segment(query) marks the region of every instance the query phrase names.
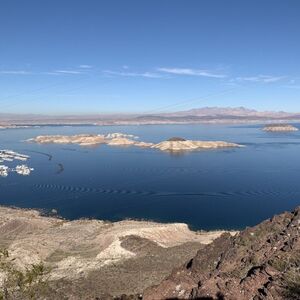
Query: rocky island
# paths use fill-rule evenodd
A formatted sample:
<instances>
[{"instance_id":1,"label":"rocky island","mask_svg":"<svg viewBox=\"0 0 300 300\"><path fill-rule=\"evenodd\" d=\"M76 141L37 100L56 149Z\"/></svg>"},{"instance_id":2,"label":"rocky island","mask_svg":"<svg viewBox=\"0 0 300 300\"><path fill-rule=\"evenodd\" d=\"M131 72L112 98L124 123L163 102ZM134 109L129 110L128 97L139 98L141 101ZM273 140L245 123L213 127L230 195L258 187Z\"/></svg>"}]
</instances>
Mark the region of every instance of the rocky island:
<instances>
[{"instance_id":1,"label":"rocky island","mask_svg":"<svg viewBox=\"0 0 300 300\"><path fill-rule=\"evenodd\" d=\"M27 161L30 157L27 155L21 154L17 152L10 150L0 150L0 162L7 161L12 161L16 160Z\"/></svg>"},{"instance_id":2,"label":"rocky island","mask_svg":"<svg viewBox=\"0 0 300 300\"><path fill-rule=\"evenodd\" d=\"M160 150L164 151L177 152L188 151L206 149L215 149L219 148L236 147L241 147L243 146L233 143L232 143L221 141L200 141L186 140L182 138L179 138L175 137L157 144L153 145L152 148L160 149Z\"/></svg>"},{"instance_id":3,"label":"rocky island","mask_svg":"<svg viewBox=\"0 0 300 300\"><path fill-rule=\"evenodd\" d=\"M25 176L30 175L31 171L35 170L34 169L27 166L26 164L18 165L14 168L11 168L6 165L1 164L0 167L0 177L7 177L10 171L11 172L16 172L17 174ZM3 163L4 161L8 162L12 162L15 160L23 161L27 161L30 157L27 155L18 153L11 150L0 150L0 163Z\"/></svg>"},{"instance_id":4,"label":"rocky island","mask_svg":"<svg viewBox=\"0 0 300 300\"><path fill-rule=\"evenodd\" d=\"M70 136L58 135L52 135L38 136L26 141L42 144L50 143L65 144L77 144L81 146L92 146L96 145L105 144L112 146L135 146L139 147L148 148L158 149L163 151L176 152L189 151L205 149L227 148L230 147L243 147L239 144L221 141L201 141L185 140L185 139L176 137L156 144L146 142L138 141L136 137L132 138L134 136L125 134L117 133L105 135L100 135L83 134Z\"/></svg>"},{"instance_id":5,"label":"rocky island","mask_svg":"<svg viewBox=\"0 0 300 300\"><path fill-rule=\"evenodd\" d=\"M34 138L26 140L29 142L33 142L41 144L46 144L50 143L59 144L76 144L82 146L93 146L103 144L116 145L120 145L124 146L129 145L139 145L140 142L136 141L137 137L132 135L125 134L119 133L111 133L106 135L102 134L88 134L68 135L70 136L64 135L50 135L38 136Z\"/></svg>"},{"instance_id":6,"label":"rocky island","mask_svg":"<svg viewBox=\"0 0 300 300\"><path fill-rule=\"evenodd\" d=\"M298 128L289 124L269 124L264 127L263 130L269 132L287 132L298 131Z\"/></svg>"}]
</instances>

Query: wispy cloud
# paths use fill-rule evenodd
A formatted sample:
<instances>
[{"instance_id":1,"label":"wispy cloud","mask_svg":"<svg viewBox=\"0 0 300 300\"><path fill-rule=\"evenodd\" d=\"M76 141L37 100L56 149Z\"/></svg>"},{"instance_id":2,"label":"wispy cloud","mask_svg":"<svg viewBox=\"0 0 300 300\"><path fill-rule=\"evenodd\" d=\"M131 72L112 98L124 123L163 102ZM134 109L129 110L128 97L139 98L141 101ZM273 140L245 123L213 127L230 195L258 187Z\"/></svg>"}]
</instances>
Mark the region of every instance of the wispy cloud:
<instances>
[{"instance_id":1,"label":"wispy cloud","mask_svg":"<svg viewBox=\"0 0 300 300\"><path fill-rule=\"evenodd\" d=\"M163 67L156 69L160 72L162 72L175 75L197 76L215 78L226 78L227 76L228 75L222 74L218 74L214 72L207 70L200 69L180 68L170 68Z\"/></svg>"},{"instance_id":2,"label":"wispy cloud","mask_svg":"<svg viewBox=\"0 0 300 300\"><path fill-rule=\"evenodd\" d=\"M290 84L292 85L285 85L282 87L292 89L298 89L296 90L300 89L300 85L294 85Z\"/></svg>"},{"instance_id":3,"label":"wispy cloud","mask_svg":"<svg viewBox=\"0 0 300 300\"><path fill-rule=\"evenodd\" d=\"M79 65L79 68L84 69L89 69L93 68L93 66L85 64L81 64L83 65Z\"/></svg>"},{"instance_id":4,"label":"wispy cloud","mask_svg":"<svg viewBox=\"0 0 300 300\"><path fill-rule=\"evenodd\" d=\"M153 78L163 78L166 77L162 75L162 74L150 72L141 72L143 73L135 72L129 72L105 70L105 71L102 72L107 75L117 76L132 77L136 77Z\"/></svg>"},{"instance_id":5,"label":"wispy cloud","mask_svg":"<svg viewBox=\"0 0 300 300\"><path fill-rule=\"evenodd\" d=\"M59 70L47 71L37 71L19 70L0 70L0 75L76 75L86 73L82 71L84 70L68 69L57 69Z\"/></svg>"},{"instance_id":6,"label":"wispy cloud","mask_svg":"<svg viewBox=\"0 0 300 300\"><path fill-rule=\"evenodd\" d=\"M83 73L81 71L71 70L56 70L53 72L51 73L66 74L72 74L77 75L75 74L79 74Z\"/></svg>"},{"instance_id":7,"label":"wispy cloud","mask_svg":"<svg viewBox=\"0 0 300 300\"><path fill-rule=\"evenodd\" d=\"M31 72L23 70L2 70L4 71L0 71L0 74L7 75L27 75L32 74Z\"/></svg>"},{"instance_id":8,"label":"wispy cloud","mask_svg":"<svg viewBox=\"0 0 300 300\"><path fill-rule=\"evenodd\" d=\"M266 83L271 83L280 81L286 78L285 76L281 76L263 75L256 75L258 76L242 77L237 77L236 79L239 81L259 82Z\"/></svg>"},{"instance_id":9,"label":"wispy cloud","mask_svg":"<svg viewBox=\"0 0 300 300\"><path fill-rule=\"evenodd\" d=\"M42 72L39 74L44 75L57 75L55 76L63 75L60 73L58 73L54 71L50 71L52 72Z\"/></svg>"}]
</instances>

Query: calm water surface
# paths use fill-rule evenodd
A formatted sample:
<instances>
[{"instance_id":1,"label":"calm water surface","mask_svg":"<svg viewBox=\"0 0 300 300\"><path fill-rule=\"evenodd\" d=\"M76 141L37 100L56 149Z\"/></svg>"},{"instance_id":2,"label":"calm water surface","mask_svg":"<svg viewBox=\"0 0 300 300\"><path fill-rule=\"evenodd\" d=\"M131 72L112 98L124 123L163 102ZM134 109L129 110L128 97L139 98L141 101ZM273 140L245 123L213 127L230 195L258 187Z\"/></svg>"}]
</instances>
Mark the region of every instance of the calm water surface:
<instances>
[{"instance_id":1,"label":"calm water surface","mask_svg":"<svg viewBox=\"0 0 300 300\"><path fill-rule=\"evenodd\" d=\"M261 130L261 126L174 125L168 126L108 126L48 127L25 129L0 130L0 149L11 149L31 156L28 165L36 169L28 178L11 173L7 178L0 178L0 204L32 208L57 209L61 216L71 219L84 217L114 220L121 220L125 218L148 219L165 222L185 222L195 229L206 229L229 228L238 229L255 224L283 210L289 210L300 204L300 131L289 133L268 133ZM189 139L222 140L244 144L246 148L200 151L174 155L156 150L131 147L111 147L103 145L91 148L85 148L74 145L40 145L23 142L25 139L44 134L113 133L119 132L137 135L142 141L159 142L174 136L180 136ZM16 162L7 164L13 166Z\"/></svg>"}]
</instances>

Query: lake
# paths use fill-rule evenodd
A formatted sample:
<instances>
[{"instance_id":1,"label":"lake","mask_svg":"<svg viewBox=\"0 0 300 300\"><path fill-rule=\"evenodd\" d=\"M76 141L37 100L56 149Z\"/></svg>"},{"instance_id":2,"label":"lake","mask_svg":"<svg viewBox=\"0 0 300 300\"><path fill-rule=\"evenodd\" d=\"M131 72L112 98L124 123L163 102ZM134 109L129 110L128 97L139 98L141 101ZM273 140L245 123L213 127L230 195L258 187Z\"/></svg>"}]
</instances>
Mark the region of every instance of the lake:
<instances>
[{"instance_id":1,"label":"lake","mask_svg":"<svg viewBox=\"0 0 300 300\"><path fill-rule=\"evenodd\" d=\"M256 224L276 213L292 209L300 204L300 131L288 133L269 133L261 130L262 125L153 125L149 126L72 126L68 127L56 126L47 126L34 128L0 130L0 149L9 149L32 156L27 164L35 169L30 176L22 176L12 173L6 178L0 178L0 204L29 208L56 209L60 215L68 219L87 218L95 218L114 221L128 218L153 220L163 222L184 222L194 229L239 229ZM120 132L139 136L141 141L158 142L176 136L198 140L221 140L243 144L245 148L223 149L189 152L176 155L153 149L143 149L136 147L113 147L105 145L89 148L72 145L45 144L41 145L24 142L25 139L48 134L112 133ZM12 162L5 165L15 166L17 162Z\"/></svg>"}]
</instances>

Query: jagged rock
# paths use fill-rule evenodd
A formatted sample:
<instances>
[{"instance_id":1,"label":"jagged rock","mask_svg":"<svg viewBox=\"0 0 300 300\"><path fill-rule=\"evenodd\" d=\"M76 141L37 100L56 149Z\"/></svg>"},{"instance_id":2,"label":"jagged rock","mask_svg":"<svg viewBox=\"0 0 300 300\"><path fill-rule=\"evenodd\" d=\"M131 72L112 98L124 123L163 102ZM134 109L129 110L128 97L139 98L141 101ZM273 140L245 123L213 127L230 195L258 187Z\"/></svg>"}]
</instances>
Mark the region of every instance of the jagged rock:
<instances>
[{"instance_id":1,"label":"jagged rock","mask_svg":"<svg viewBox=\"0 0 300 300\"><path fill-rule=\"evenodd\" d=\"M173 299L226 299L230 300L267 299L277 300L282 299L300 299L300 241L299 237L300 231L300 206L294 212L281 214L263 222L255 227L246 229L235 236L224 234L204 248L199 250L195 257L180 268L173 271L171 275L158 285L144 290L144 300Z\"/></svg>"}]
</instances>

